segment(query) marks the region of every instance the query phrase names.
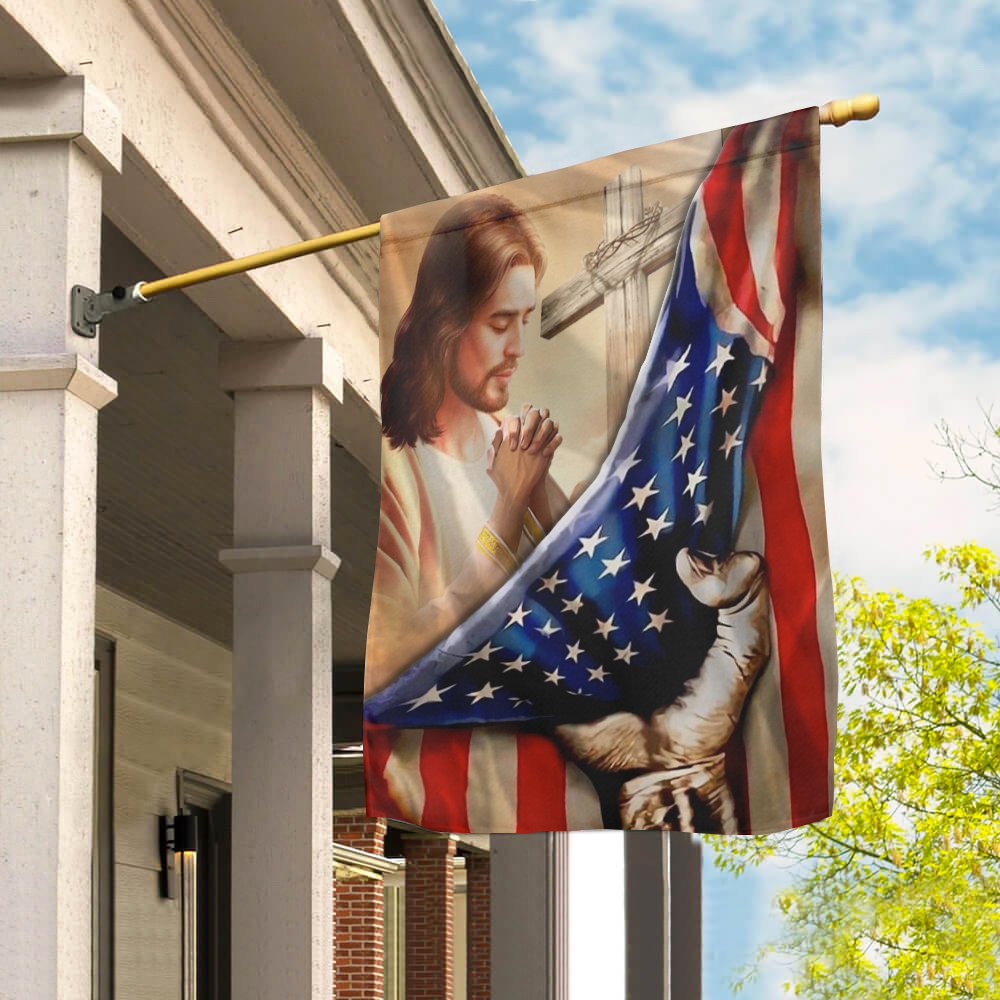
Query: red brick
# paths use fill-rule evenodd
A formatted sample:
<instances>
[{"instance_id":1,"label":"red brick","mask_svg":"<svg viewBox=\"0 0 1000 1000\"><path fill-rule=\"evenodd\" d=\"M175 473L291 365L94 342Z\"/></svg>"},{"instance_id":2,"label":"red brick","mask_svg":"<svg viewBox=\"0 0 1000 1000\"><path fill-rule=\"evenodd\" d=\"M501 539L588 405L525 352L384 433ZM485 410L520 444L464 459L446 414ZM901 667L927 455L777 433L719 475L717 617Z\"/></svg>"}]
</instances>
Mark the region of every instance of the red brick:
<instances>
[{"instance_id":1,"label":"red brick","mask_svg":"<svg viewBox=\"0 0 1000 1000\"><path fill-rule=\"evenodd\" d=\"M490 1000L490 978L491 974L490 957L490 859L488 855L475 855L466 857L467 945L467 980L468 1000Z\"/></svg>"},{"instance_id":2,"label":"red brick","mask_svg":"<svg viewBox=\"0 0 1000 1000\"><path fill-rule=\"evenodd\" d=\"M455 842L447 837L405 833L403 840L406 862L406 1000L454 1000L453 960L454 940L454 868ZM383 1000L384 922L383 886L380 880L368 880L346 874L335 882L335 1000ZM490 1000L490 889L489 856L467 857L467 966L468 1000ZM371 853L383 855L386 820L363 817L335 818L335 841Z\"/></svg>"},{"instance_id":3,"label":"red brick","mask_svg":"<svg viewBox=\"0 0 1000 1000\"><path fill-rule=\"evenodd\" d=\"M451 838L430 835L406 834L403 838L403 850L406 861L406 1000L454 1000L453 963L454 936L453 927L455 842Z\"/></svg>"},{"instance_id":4,"label":"red brick","mask_svg":"<svg viewBox=\"0 0 1000 1000\"><path fill-rule=\"evenodd\" d=\"M381 1000L384 996L384 901L382 880L348 876L334 880L334 997L338 1000ZM346 819L338 817L334 822L335 841L374 854L384 856L384 840L387 826L385 818L351 817Z\"/></svg>"}]
</instances>

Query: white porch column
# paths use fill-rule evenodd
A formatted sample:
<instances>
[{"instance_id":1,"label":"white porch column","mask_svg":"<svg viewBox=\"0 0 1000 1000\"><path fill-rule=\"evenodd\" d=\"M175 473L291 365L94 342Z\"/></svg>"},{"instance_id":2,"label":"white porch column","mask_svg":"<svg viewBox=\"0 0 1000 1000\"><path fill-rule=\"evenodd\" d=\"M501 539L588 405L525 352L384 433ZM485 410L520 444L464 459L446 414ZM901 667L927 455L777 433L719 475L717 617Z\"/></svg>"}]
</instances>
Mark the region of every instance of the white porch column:
<instances>
[{"instance_id":1,"label":"white porch column","mask_svg":"<svg viewBox=\"0 0 1000 1000\"><path fill-rule=\"evenodd\" d=\"M333 990L332 829L332 627L331 582L340 560L331 552L330 400L342 398L342 371L338 355L319 338L290 342L224 344L220 356L220 385L235 393L234 547L220 553L220 559L234 574L233 673L232 995L243 1000L331 1000Z\"/></svg>"},{"instance_id":2,"label":"white porch column","mask_svg":"<svg viewBox=\"0 0 1000 1000\"><path fill-rule=\"evenodd\" d=\"M90 943L97 411L116 396L116 382L98 370L98 340L78 337L70 328L70 287L78 282L96 289L99 273L102 174L120 168L121 131L118 111L80 76L26 83L0 80L0 900L0 992L6 1000L77 1000L90 995Z\"/></svg>"},{"instance_id":3,"label":"white porch column","mask_svg":"<svg viewBox=\"0 0 1000 1000\"><path fill-rule=\"evenodd\" d=\"M689 834L677 832L625 831L626 981L626 1000L697 1000L701 995L701 921L702 845Z\"/></svg>"},{"instance_id":4,"label":"white porch column","mask_svg":"<svg viewBox=\"0 0 1000 1000\"><path fill-rule=\"evenodd\" d=\"M490 836L491 924L492 955L491 960L492 1000L568 1000L568 832L522 834L495 834Z\"/></svg>"}]
</instances>

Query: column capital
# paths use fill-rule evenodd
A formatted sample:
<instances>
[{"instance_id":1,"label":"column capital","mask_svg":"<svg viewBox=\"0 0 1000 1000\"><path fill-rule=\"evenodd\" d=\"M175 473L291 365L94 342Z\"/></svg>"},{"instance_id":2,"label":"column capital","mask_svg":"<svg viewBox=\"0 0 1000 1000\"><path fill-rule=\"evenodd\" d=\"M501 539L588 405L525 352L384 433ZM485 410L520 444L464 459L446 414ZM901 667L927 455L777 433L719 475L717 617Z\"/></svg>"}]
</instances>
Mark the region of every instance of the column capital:
<instances>
[{"instance_id":1,"label":"column capital","mask_svg":"<svg viewBox=\"0 0 1000 1000\"><path fill-rule=\"evenodd\" d=\"M121 172L122 129L120 112L107 96L82 74L38 80L0 81L0 142L51 141L56 140L73 141L87 154L97 159L104 171Z\"/></svg>"},{"instance_id":2,"label":"column capital","mask_svg":"<svg viewBox=\"0 0 1000 1000\"><path fill-rule=\"evenodd\" d=\"M81 355L68 354L40 354L9 356L0 356L0 392L53 389L65 389L99 410L117 397L117 382Z\"/></svg>"},{"instance_id":3,"label":"column capital","mask_svg":"<svg viewBox=\"0 0 1000 1000\"><path fill-rule=\"evenodd\" d=\"M343 402L343 362L337 351L321 337L310 337L298 340L225 342L220 346L219 361L219 381L222 389L229 391L305 388L311 387L319 389L332 401Z\"/></svg>"},{"instance_id":4,"label":"column capital","mask_svg":"<svg viewBox=\"0 0 1000 1000\"><path fill-rule=\"evenodd\" d=\"M219 560L232 574L283 570L312 570L331 581L342 563L340 558L326 546L321 544L298 546L261 546L225 549L220 551Z\"/></svg>"}]
</instances>

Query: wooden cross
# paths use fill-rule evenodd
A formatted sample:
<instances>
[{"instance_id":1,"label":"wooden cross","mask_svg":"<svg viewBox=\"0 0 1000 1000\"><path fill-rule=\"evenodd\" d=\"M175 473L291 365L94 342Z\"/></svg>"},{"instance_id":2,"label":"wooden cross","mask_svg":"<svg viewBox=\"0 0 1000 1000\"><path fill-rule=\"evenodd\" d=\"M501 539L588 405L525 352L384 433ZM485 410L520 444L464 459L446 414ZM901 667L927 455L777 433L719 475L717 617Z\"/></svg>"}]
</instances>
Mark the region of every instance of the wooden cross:
<instances>
[{"instance_id":1,"label":"wooden cross","mask_svg":"<svg viewBox=\"0 0 1000 1000\"><path fill-rule=\"evenodd\" d=\"M604 303L606 338L608 440L612 443L626 412L629 397L652 335L649 312L647 275L673 260L689 202L685 201L663 211L659 218L633 242L626 242L592 269L585 268L543 299L541 311L541 334L546 339L553 337ZM604 188L604 244L623 235L643 220L642 175L638 164L633 164Z\"/></svg>"}]
</instances>

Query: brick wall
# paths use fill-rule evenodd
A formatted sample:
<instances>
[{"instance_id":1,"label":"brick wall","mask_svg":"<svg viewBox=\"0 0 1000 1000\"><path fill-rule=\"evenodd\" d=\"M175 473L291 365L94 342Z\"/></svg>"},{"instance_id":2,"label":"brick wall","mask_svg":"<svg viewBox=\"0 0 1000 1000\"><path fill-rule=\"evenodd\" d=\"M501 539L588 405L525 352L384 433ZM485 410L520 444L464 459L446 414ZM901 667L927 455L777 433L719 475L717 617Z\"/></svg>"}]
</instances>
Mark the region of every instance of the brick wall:
<instances>
[{"instance_id":1,"label":"brick wall","mask_svg":"<svg viewBox=\"0 0 1000 1000\"><path fill-rule=\"evenodd\" d=\"M467 980L468 1000L490 1000L491 987L490 976L491 933L490 916L490 857L486 855L467 855L466 860L467 949Z\"/></svg>"},{"instance_id":2,"label":"brick wall","mask_svg":"<svg viewBox=\"0 0 1000 1000\"><path fill-rule=\"evenodd\" d=\"M403 852L406 860L405 879L405 934L406 1000L454 1000L453 968L454 930L453 926L455 841L448 837L407 834L403 838Z\"/></svg>"},{"instance_id":3,"label":"brick wall","mask_svg":"<svg viewBox=\"0 0 1000 1000\"><path fill-rule=\"evenodd\" d=\"M373 818L365 816L355 816L341 817L337 816L334 821L334 838L335 842L384 857L384 844L387 827L387 821L383 818Z\"/></svg>"},{"instance_id":4,"label":"brick wall","mask_svg":"<svg viewBox=\"0 0 1000 1000\"><path fill-rule=\"evenodd\" d=\"M384 905L382 877L368 878L342 871L335 879L334 904L334 997L338 1000L382 1000L384 993ZM384 856L385 818L354 817L338 818L334 822L334 841L371 853Z\"/></svg>"}]
</instances>

